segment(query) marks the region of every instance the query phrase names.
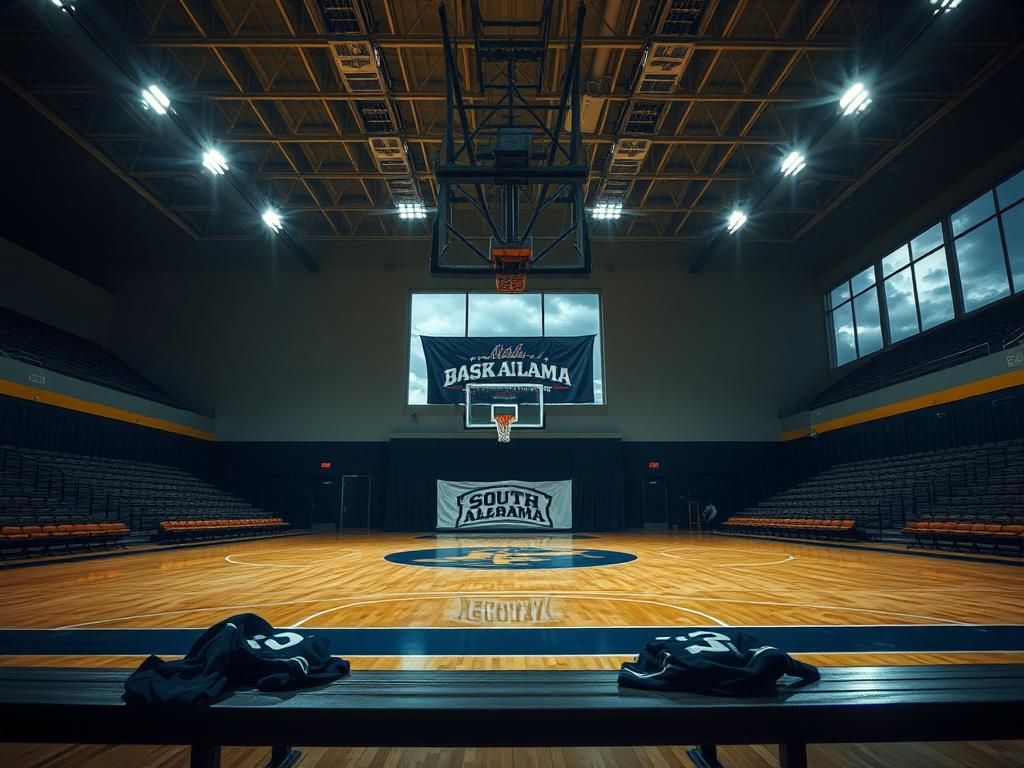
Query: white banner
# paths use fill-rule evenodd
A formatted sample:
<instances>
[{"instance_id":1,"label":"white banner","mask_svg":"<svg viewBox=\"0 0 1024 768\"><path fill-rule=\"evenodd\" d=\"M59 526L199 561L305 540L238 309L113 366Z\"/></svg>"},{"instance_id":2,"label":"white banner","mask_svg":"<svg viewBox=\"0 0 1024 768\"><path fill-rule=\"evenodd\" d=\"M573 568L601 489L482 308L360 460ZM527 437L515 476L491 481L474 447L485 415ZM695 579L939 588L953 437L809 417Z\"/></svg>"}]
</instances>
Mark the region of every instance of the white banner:
<instances>
[{"instance_id":1,"label":"white banner","mask_svg":"<svg viewBox=\"0 0 1024 768\"><path fill-rule=\"evenodd\" d=\"M564 530L572 528L572 480L546 481L516 481L470 482L437 480L437 530L466 530L491 528L520 529Z\"/></svg>"}]
</instances>

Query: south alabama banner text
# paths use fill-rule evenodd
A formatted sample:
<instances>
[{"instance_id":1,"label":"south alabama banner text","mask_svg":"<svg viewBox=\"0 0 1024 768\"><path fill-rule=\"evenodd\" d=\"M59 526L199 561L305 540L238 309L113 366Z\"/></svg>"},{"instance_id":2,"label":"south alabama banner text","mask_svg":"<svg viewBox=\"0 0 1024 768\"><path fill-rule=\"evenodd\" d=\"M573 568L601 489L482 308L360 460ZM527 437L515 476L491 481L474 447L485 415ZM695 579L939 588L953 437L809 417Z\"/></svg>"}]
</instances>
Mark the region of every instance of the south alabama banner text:
<instances>
[{"instance_id":1,"label":"south alabama banner text","mask_svg":"<svg viewBox=\"0 0 1024 768\"><path fill-rule=\"evenodd\" d=\"M480 482L437 480L437 530L485 529L489 528L566 530L572 528L572 480L546 481L520 481L516 480Z\"/></svg>"},{"instance_id":2,"label":"south alabama banner text","mask_svg":"<svg viewBox=\"0 0 1024 768\"><path fill-rule=\"evenodd\" d=\"M465 383L496 383L539 384L545 387L545 403L592 403L594 399L593 380L593 357L594 335L573 337L437 337L421 336L427 371L427 402L433 404L465 402Z\"/></svg>"}]
</instances>

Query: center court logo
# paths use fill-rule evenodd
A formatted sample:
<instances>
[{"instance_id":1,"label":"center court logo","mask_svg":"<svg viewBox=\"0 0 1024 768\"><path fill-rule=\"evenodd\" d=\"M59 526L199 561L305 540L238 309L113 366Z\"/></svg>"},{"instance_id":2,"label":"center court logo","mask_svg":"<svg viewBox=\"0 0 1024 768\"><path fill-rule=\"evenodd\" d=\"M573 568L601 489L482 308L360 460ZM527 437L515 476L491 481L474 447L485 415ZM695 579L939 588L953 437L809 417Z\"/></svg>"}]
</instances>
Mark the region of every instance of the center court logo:
<instances>
[{"instance_id":1,"label":"center court logo","mask_svg":"<svg viewBox=\"0 0 1024 768\"><path fill-rule=\"evenodd\" d=\"M471 528L511 522L527 527L553 529L553 524L550 511L552 496L537 489L523 486L503 484L471 490L457 497L458 515L455 528Z\"/></svg>"},{"instance_id":2,"label":"center court logo","mask_svg":"<svg viewBox=\"0 0 1024 768\"><path fill-rule=\"evenodd\" d=\"M580 568L622 564L636 559L635 555L629 553L595 549L560 549L533 547L489 546L474 547L470 546L418 550L393 553L385 556L386 561L399 564L429 567L493 570L514 570Z\"/></svg>"}]
</instances>

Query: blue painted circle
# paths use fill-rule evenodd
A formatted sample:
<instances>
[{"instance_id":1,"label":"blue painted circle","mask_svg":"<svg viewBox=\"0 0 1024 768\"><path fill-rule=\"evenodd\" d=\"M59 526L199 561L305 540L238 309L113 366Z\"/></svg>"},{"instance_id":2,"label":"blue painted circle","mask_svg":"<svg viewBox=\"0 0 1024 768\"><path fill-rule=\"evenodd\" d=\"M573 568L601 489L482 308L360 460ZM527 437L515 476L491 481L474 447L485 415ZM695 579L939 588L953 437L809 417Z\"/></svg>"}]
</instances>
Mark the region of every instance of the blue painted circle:
<instances>
[{"instance_id":1,"label":"blue painted circle","mask_svg":"<svg viewBox=\"0 0 1024 768\"><path fill-rule=\"evenodd\" d=\"M596 549L559 549L536 547L466 546L459 547L427 549L397 552L386 555L385 560L399 564L430 567L499 570L519 570L593 567L626 563L636 559L636 555L629 553Z\"/></svg>"}]
</instances>

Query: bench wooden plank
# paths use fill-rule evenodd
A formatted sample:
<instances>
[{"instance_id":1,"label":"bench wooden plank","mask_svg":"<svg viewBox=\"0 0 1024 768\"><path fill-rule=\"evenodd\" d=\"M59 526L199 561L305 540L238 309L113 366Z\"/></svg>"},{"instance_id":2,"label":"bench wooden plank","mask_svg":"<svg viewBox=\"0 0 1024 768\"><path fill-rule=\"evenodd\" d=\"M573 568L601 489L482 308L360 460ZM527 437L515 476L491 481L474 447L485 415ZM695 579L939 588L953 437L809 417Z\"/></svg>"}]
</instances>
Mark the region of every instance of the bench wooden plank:
<instances>
[{"instance_id":1,"label":"bench wooden plank","mask_svg":"<svg viewBox=\"0 0 1024 768\"><path fill-rule=\"evenodd\" d=\"M598 746L613 745L799 743L966 740L1024 738L1024 665L951 666L933 667L823 668L821 681L796 689L782 689L776 697L740 699L618 689L613 671L549 672L355 671L350 677L319 689L282 693L241 692L205 710L167 714L150 709L125 707L120 698L127 672L114 670L0 669L0 740L36 742L350 746Z\"/></svg>"}]
</instances>

